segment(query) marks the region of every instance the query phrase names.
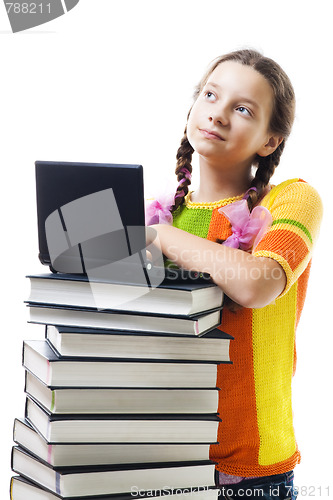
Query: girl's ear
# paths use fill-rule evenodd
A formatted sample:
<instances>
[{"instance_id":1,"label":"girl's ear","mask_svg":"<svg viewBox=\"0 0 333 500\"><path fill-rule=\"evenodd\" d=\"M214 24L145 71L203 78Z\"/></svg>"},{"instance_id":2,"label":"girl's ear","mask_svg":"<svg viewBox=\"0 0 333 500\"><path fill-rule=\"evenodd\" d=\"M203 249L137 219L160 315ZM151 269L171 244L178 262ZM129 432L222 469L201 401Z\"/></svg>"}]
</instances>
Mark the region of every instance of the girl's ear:
<instances>
[{"instance_id":1,"label":"girl's ear","mask_svg":"<svg viewBox=\"0 0 333 500\"><path fill-rule=\"evenodd\" d=\"M261 147L257 153L260 156L265 157L273 153L281 143L283 141L283 137L273 136L271 136L266 144L265 144Z\"/></svg>"}]
</instances>

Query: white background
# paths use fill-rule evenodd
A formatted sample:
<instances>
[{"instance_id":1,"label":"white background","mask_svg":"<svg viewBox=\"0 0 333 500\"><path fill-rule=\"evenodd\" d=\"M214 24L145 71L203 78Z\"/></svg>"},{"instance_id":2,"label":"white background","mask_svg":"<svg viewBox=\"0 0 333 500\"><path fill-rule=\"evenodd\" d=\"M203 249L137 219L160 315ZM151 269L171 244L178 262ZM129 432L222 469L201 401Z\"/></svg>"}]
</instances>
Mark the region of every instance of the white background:
<instances>
[{"instance_id":1,"label":"white background","mask_svg":"<svg viewBox=\"0 0 333 500\"><path fill-rule=\"evenodd\" d=\"M296 485L304 487L299 498L326 498L328 484L333 495L331 463L332 433L332 310L331 233L333 184L332 173L332 34L330 1L284 0L277 2L254 0L223 1L171 0L164 2L156 0L82 0L72 11L58 19L32 30L15 34L11 32L4 5L0 4L0 47L1 69L0 89L1 319L1 447L0 497L7 498L9 485L13 419L24 414L24 374L21 365L22 339L43 338L43 328L27 324L28 315L23 302L30 292L25 274L44 271L37 258L34 164L35 159L50 160L140 163L144 165L147 194L154 192L156 186L170 183L172 187L176 153L183 131L194 88L211 60L227 51L247 47L256 48L279 62L292 79L297 97L297 115L293 132L274 178L274 183L293 177L304 178L320 191L324 204L325 214L313 261L312 274L304 312L297 332L298 368L294 383L294 408L296 433L303 460L296 470Z\"/></svg>"}]
</instances>

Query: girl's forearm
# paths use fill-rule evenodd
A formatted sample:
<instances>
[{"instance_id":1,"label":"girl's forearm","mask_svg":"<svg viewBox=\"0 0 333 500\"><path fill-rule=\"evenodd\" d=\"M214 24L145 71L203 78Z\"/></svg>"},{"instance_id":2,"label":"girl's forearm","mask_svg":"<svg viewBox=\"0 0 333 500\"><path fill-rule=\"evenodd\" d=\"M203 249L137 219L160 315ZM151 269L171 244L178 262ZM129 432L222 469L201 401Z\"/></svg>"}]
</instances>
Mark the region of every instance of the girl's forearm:
<instances>
[{"instance_id":1,"label":"girl's forearm","mask_svg":"<svg viewBox=\"0 0 333 500\"><path fill-rule=\"evenodd\" d=\"M232 300L245 307L256 308L265 307L281 294L285 287L286 277L282 267L273 259L262 257L256 257L246 252L219 244L191 234L172 226L164 225L155 225L151 227L157 231L158 243L163 254L179 266L191 270L209 273L214 281Z\"/></svg>"}]
</instances>

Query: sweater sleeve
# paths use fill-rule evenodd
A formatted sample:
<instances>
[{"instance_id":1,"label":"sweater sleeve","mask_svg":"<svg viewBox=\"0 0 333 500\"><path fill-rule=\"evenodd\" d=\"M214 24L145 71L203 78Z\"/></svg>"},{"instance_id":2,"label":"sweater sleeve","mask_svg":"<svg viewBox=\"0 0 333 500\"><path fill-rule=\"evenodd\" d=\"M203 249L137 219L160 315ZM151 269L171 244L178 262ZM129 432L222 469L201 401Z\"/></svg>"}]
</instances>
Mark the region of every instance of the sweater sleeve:
<instances>
[{"instance_id":1,"label":"sweater sleeve","mask_svg":"<svg viewBox=\"0 0 333 500\"><path fill-rule=\"evenodd\" d=\"M285 182L273 188L263 200L261 204L270 210L273 220L271 227L253 250L253 255L267 257L274 259L281 265L285 272L287 280L287 284L281 296L285 294L297 280L306 268L312 256L313 246L318 235L322 214L322 202L316 190L305 182L297 179Z\"/></svg>"}]
</instances>

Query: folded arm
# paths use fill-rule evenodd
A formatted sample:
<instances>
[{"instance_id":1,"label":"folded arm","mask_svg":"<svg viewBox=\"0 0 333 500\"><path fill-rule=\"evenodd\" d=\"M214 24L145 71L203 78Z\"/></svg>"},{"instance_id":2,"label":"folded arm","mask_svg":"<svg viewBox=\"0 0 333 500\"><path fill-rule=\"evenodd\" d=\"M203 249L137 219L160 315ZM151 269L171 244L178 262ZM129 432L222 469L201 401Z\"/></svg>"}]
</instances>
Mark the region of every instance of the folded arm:
<instances>
[{"instance_id":1,"label":"folded arm","mask_svg":"<svg viewBox=\"0 0 333 500\"><path fill-rule=\"evenodd\" d=\"M283 291L286 284L286 275L280 264L271 258L254 256L241 250L235 249L210 241L169 225L158 224L150 227L157 232L158 237L153 244L158 245L164 255L180 267L190 270L209 273L216 284L234 301L244 307L251 308L260 308L272 303ZM148 228L148 239L154 240L153 232Z\"/></svg>"}]
</instances>

